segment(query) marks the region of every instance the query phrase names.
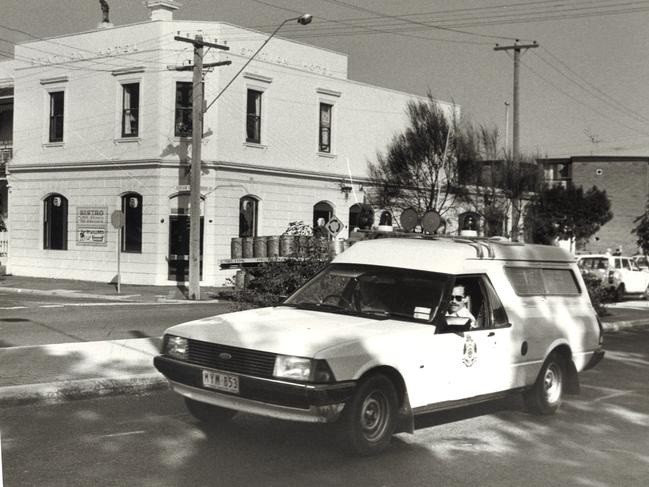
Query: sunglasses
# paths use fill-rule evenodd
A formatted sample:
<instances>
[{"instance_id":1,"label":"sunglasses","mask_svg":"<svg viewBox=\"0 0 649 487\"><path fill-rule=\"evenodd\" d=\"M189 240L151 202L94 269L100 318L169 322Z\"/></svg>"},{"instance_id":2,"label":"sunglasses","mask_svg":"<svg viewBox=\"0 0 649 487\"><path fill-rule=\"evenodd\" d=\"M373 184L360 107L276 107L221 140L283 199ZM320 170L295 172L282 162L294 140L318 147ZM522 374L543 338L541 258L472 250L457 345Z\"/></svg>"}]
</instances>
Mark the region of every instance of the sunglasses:
<instances>
[{"instance_id":1,"label":"sunglasses","mask_svg":"<svg viewBox=\"0 0 649 487\"><path fill-rule=\"evenodd\" d=\"M458 302L462 302L465 298L465 296L456 295L452 295L451 297L451 301L454 300Z\"/></svg>"}]
</instances>

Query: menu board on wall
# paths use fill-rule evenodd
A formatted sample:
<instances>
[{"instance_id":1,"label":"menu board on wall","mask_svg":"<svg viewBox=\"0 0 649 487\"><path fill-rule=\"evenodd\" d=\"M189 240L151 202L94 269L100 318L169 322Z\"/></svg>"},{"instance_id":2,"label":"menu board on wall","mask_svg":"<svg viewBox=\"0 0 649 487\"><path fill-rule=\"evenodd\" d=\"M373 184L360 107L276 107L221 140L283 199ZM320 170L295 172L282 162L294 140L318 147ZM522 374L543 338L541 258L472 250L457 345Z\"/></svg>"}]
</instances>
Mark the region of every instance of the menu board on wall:
<instances>
[{"instance_id":1,"label":"menu board on wall","mask_svg":"<svg viewBox=\"0 0 649 487\"><path fill-rule=\"evenodd\" d=\"M77 240L77 245L92 246L107 246L107 234L108 212L107 207L77 207L77 226L76 230Z\"/></svg>"}]
</instances>

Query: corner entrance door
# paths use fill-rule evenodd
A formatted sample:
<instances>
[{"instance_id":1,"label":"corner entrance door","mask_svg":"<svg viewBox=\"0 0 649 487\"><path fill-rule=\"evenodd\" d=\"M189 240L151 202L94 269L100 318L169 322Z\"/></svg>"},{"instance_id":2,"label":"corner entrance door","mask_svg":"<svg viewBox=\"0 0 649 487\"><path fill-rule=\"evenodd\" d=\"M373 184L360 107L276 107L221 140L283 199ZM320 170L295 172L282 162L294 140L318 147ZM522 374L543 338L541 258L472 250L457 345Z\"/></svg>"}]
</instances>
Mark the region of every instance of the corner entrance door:
<instances>
[{"instance_id":1,"label":"corner entrance door","mask_svg":"<svg viewBox=\"0 0 649 487\"><path fill-rule=\"evenodd\" d=\"M169 245L168 268L168 279L178 282L187 282L189 279L189 259L190 237L190 219L189 215L173 214L169 218ZM204 228L203 216L200 217L200 259L199 263L200 275L200 279L202 279L203 248L203 226Z\"/></svg>"}]
</instances>

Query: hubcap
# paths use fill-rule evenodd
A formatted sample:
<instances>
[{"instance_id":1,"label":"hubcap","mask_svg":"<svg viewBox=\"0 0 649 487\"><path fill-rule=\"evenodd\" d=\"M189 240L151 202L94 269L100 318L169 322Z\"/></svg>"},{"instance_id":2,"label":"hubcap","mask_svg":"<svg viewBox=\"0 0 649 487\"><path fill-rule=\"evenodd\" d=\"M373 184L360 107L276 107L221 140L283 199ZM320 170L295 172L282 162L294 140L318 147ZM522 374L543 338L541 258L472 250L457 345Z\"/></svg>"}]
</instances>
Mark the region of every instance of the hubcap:
<instances>
[{"instance_id":1,"label":"hubcap","mask_svg":"<svg viewBox=\"0 0 649 487\"><path fill-rule=\"evenodd\" d=\"M378 391L374 391L365 398L361 412L361 423L363 434L367 440L374 441L382 437L386 429L388 421L387 414L388 404L386 399L382 392Z\"/></svg>"},{"instance_id":2,"label":"hubcap","mask_svg":"<svg viewBox=\"0 0 649 487\"><path fill-rule=\"evenodd\" d=\"M551 404L556 403L560 398L562 386L562 380L560 368L552 362L547 369L544 378L544 389L547 402Z\"/></svg>"}]
</instances>

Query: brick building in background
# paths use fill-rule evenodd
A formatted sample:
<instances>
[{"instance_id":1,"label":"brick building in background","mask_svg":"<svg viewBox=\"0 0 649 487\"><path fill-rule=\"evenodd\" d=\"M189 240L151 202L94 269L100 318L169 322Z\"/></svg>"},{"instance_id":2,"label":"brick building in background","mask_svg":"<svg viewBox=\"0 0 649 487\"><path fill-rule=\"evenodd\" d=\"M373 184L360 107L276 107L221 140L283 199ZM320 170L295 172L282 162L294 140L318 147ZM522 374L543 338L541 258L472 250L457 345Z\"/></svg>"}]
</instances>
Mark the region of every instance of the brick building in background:
<instances>
[{"instance_id":1,"label":"brick building in background","mask_svg":"<svg viewBox=\"0 0 649 487\"><path fill-rule=\"evenodd\" d=\"M605 190L610 200L613 219L603 226L598 233L593 236L582 250L594 252L603 252L609 249L614 250L621 247L623 255L631 255L637 252L637 237L631 231L636 225L634 220L643 214L649 193L649 157L615 156L575 156L568 158L538 159L544 168L545 181L552 185L572 183L576 186L581 186L586 190L594 186L601 190Z\"/></svg>"}]
</instances>

